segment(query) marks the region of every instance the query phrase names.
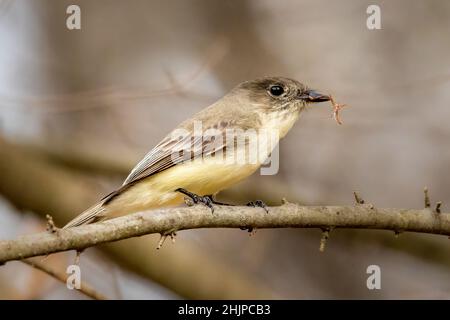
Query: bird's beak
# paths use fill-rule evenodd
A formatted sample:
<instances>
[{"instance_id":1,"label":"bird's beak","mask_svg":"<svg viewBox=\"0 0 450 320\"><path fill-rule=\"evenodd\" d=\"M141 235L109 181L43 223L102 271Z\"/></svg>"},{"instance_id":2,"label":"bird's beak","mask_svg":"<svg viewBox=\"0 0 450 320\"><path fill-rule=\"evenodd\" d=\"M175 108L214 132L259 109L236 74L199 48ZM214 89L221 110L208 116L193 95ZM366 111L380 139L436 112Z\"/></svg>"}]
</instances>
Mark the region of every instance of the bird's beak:
<instances>
[{"instance_id":1,"label":"bird's beak","mask_svg":"<svg viewBox=\"0 0 450 320\"><path fill-rule=\"evenodd\" d=\"M312 102L312 103L328 101L330 100L330 96L318 92L314 90L309 89L300 95L299 94L299 99L300 99L306 102Z\"/></svg>"}]
</instances>

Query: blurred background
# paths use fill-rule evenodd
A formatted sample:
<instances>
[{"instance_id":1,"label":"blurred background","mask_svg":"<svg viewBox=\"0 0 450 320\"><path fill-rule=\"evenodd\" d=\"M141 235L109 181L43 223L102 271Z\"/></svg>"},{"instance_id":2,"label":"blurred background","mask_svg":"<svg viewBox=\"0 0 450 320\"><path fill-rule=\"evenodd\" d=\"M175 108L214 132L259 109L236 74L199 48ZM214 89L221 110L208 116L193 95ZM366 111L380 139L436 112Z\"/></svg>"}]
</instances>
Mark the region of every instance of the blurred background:
<instances>
[{"instance_id":1,"label":"blurred background","mask_svg":"<svg viewBox=\"0 0 450 320\"><path fill-rule=\"evenodd\" d=\"M315 205L341 205L353 203L352 192L357 189L366 201L380 207L423 208L423 186L429 186L432 201L444 201L443 212L449 212L450 194L449 160L450 118L450 2L444 0L392 1L243 0L133 1L104 0L88 1L0 0L0 239L45 230L45 214L51 214L59 227L122 183L132 166L179 122L210 104L240 82L269 74L291 77L336 97L337 101L351 105L342 111L344 125L338 126L331 117L331 108L326 102L308 110L280 145L280 172L274 176L255 176L220 195L221 199L241 204L259 198L270 204L279 204L283 196L292 202ZM179 231L175 245L168 241L160 251L155 250L159 236L151 235L88 249L81 257L82 279L110 298L125 299L214 298L277 298L298 299L325 298L450 299L450 243L446 237L402 233L398 238L388 231L334 230L324 253L318 252L321 230L259 230L253 237L241 230L217 230ZM0 299L88 299L83 294L70 290L43 273L17 261L0 267ZM73 3L81 7L81 30L66 29L66 8ZM381 266L381 290L366 289L366 268L373 264ZM371 3L381 6L381 31L366 28L367 8ZM45 262L61 272L74 260L75 252L51 255Z\"/></svg>"}]
</instances>

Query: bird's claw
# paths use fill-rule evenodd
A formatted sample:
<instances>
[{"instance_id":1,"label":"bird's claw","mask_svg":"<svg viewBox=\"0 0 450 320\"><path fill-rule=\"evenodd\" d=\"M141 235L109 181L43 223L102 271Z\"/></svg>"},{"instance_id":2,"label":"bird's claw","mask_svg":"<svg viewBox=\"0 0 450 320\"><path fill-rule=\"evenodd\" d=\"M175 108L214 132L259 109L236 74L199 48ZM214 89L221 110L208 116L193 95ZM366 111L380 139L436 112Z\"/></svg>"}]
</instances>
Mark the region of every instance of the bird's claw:
<instances>
[{"instance_id":1,"label":"bird's claw","mask_svg":"<svg viewBox=\"0 0 450 320\"><path fill-rule=\"evenodd\" d=\"M254 236L256 234L257 228L255 227L247 226L243 226L245 227L240 227L240 230L247 231L248 231L248 232L250 236Z\"/></svg>"},{"instance_id":2,"label":"bird's claw","mask_svg":"<svg viewBox=\"0 0 450 320\"><path fill-rule=\"evenodd\" d=\"M246 204L247 206L254 207L258 207L262 208L267 212L265 213L269 213L268 208L268 206L261 200L254 200L256 201L252 201Z\"/></svg>"},{"instance_id":3,"label":"bird's claw","mask_svg":"<svg viewBox=\"0 0 450 320\"><path fill-rule=\"evenodd\" d=\"M200 196L191 192L188 191L182 188L179 188L175 190L175 191L179 192L185 195L191 199L194 204L202 204L210 208L212 214L213 213L214 214L214 204L216 203L211 195Z\"/></svg>"}]
</instances>

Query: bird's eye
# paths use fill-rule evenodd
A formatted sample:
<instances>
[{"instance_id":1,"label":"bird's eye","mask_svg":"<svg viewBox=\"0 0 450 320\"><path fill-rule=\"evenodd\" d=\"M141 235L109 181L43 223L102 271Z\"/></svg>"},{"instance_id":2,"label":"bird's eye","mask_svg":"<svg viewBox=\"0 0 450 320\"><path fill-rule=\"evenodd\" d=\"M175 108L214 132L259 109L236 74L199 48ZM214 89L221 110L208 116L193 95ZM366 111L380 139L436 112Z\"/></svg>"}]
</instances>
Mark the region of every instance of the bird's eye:
<instances>
[{"instance_id":1,"label":"bird's eye","mask_svg":"<svg viewBox=\"0 0 450 320\"><path fill-rule=\"evenodd\" d=\"M276 96L276 97L280 96L285 92L283 87L279 85L274 85L269 88L269 91L272 96Z\"/></svg>"}]
</instances>

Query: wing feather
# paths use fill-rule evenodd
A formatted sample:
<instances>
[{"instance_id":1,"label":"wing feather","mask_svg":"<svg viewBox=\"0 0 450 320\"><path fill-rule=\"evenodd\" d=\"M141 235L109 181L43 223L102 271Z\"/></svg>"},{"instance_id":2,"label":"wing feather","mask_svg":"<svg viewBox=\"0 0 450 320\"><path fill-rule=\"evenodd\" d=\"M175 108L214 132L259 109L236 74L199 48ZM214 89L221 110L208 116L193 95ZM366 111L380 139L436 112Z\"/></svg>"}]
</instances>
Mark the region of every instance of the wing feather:
<instances>
[{"instance_id":1,"label":"wing feather","mask_svg":"<svg viewBox=\"0 0 450 320\"><path fill-rule=\"evenodd\" d=\"M224 127L226 127L228 123L223 122L211 128L218 129L221 134L221 140L207 139L201 136L187 135L179 139L174 138L173 135L169 135L156 146L135 166L129 175L125 180L123 184L124 186L162 171L170 168L185 161L190 161L205 156L225 151L227 145Z\"/></svg>"}]
</instances>

